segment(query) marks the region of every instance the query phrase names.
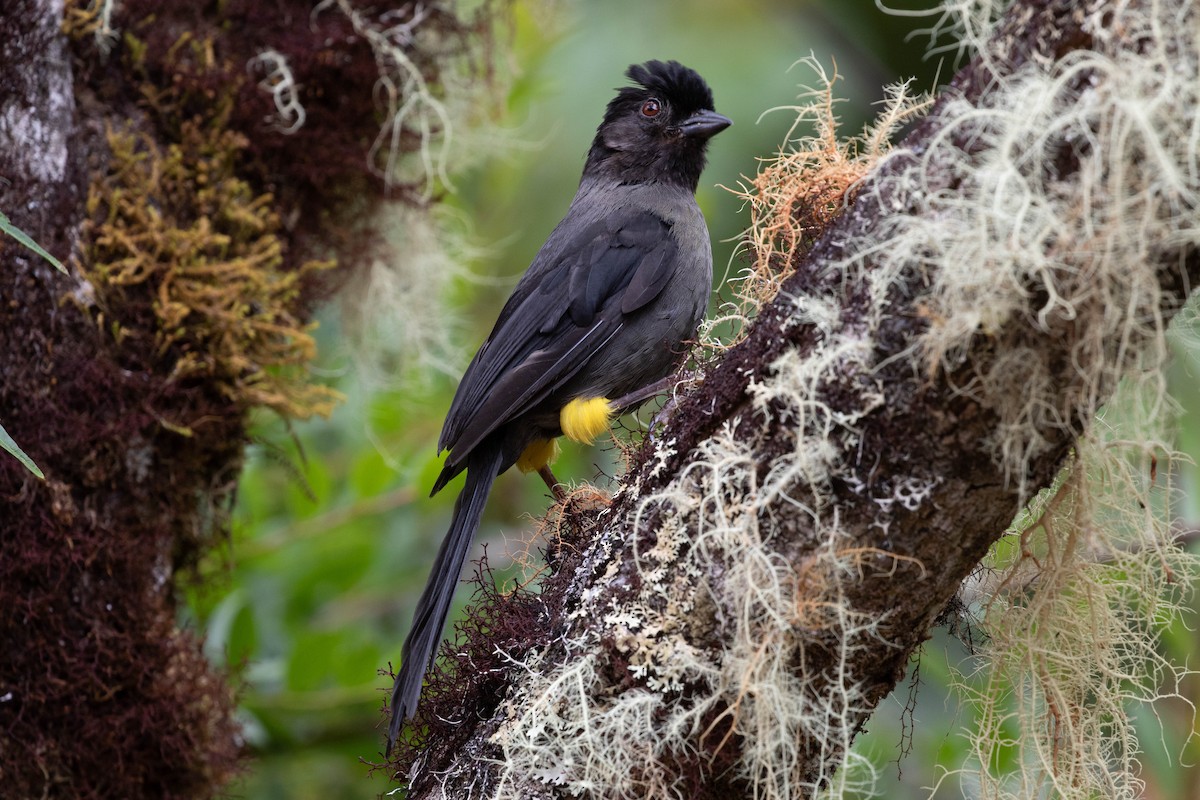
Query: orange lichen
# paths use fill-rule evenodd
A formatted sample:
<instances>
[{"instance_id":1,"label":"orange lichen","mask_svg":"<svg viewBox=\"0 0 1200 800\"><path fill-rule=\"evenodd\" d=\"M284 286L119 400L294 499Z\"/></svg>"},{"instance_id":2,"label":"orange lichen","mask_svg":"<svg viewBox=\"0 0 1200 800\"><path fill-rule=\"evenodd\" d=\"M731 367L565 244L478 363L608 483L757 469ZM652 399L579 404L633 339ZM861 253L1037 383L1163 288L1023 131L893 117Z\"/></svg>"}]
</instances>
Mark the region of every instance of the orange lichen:
<instances>
[{"instance_id":1,"label":"orange lichen","mask_svg":"<svg viewBox=\"0 0 1200 800\"><path fill-rule=\"evenodd\" d=\"M766 161L758 175L732 192L748 204L752 220L747 235L753 260L749 269L736 280L738 296L745 311L752 313L772 299L793 267L846 204L855 185L889 149L889 139L898 127L926 109L928 99L911 97L903 85L890 90L887 105L874 124L856 138L841 138L832 87L839 77L835 68L831 75L813 59L804 62L817 72L819 85L802 96L803 104L785 109L796 113L796 120L778 155ZM816 135L796 137L795 132L802 123L811 121Z\"/></svg>"}]
</instances>

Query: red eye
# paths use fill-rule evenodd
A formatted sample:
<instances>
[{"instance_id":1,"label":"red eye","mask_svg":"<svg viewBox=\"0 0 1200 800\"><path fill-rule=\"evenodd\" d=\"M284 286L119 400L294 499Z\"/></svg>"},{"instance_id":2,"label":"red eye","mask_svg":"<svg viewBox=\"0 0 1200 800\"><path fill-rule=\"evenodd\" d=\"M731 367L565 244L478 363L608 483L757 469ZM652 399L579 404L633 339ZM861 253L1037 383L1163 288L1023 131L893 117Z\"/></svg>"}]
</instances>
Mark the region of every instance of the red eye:
<instances>
[{"instance_id":1,"label":"red eye","mask_svg":"<svg viewBox=\"0 0 1200 800\"><path fill-rule=\"evenodd\" d=\"M645 101L641 108L641 114L646 117L651 118L655 117L660 113L661 109L659 101L653 98L652 98Z\"/></svg>"}]
</instances>

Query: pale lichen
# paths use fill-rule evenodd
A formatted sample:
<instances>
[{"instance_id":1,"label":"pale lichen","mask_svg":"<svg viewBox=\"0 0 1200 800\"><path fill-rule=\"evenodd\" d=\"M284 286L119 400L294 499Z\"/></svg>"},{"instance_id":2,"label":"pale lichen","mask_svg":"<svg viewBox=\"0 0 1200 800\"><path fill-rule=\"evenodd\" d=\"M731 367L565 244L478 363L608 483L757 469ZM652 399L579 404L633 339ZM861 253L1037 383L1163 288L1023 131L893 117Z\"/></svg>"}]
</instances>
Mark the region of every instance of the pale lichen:
<instances>
[{"instance_id":1,"label":"pale lichen","mask_svg":"<svg viewBox=\"0 0 1200 800\"><path fill-rule=\"evenodd\" d=\"M926 566L855 537L836 501L836 485L872 502L869 528L886 532L893 516L923 512L941 483L918 464L891 465L891 477L874 483L861 430L869 416L897 405L878 355L929 382L947 380L999 420L985 446L1016 495L1030 500L1029 467L1050 445L1093 431L1053 499L1022 518L1024 540L1010 564L1020 578L980 588L990 640L980 659L993 682L968 697L980 709L972 781L988 797L1133 797L1139 744L1125 706L1171 694L1185 667L1165 661L1154 648L1163 624L1183 609L1183 586L1197 567L1171 540L1166 480L1147 465L1173 459L1166 437L1129 421L1169 419L1162 377L1168 304L1179 292L1161 284L1159 248L1182 252L1200 245L1195 219L1200 180L1200 69L1194 5L1158 1L1080 18L1094 46L997 74L980 100L946 100L938 110L942 126L918 148L883 154L882 137L870 152L889 160L886 179L862 182L882 214L861 237L838 242L839 260L826 266L866 303L846 314L841 298L781 297L771 308L812 333L803 349L780 356L748 389L749 411L702 439L667 486L648 490L644 471L618 495L633 501L631 513L610 523L582 570L593 589L571 610L576 625L551 664L538 651L517 660L528 672L501 705L502 718L490 741L501 750L499 797L554 796L677 798L689 796L688 775L718 763L759 799L859 795L878 789L876 769L851 744L877 699L851 668L859 654L886 648L887 613L863 613L847 597L864 577L924 575ZM828 132L767 166L753 235L769 272L745 292L752 314L779 281L772 272L805 245L795 186L809 171L807 152L829 153ZM914 335L898 355L880 344L894 317L897 287L916 293ZM1100 411L1123 379L1137 401L1126 415ZM1011 777L997 774L996 748L1016 748L1018 771ZM667 431L648 460L664 463L677 444ZM986 9L964 29L990 35L991 9ZM881 126L891 131L907 103L898 100ZM1011 714L1002 707L1006 685L1021 695ZM840 203L846 187L815 201L819 209ZM804 547L778 546L799 526ZM960 21L968 4L950 3L943 13ZM1065 336L1069 359L1051 363Z\"/></svg>"}]
</instances>

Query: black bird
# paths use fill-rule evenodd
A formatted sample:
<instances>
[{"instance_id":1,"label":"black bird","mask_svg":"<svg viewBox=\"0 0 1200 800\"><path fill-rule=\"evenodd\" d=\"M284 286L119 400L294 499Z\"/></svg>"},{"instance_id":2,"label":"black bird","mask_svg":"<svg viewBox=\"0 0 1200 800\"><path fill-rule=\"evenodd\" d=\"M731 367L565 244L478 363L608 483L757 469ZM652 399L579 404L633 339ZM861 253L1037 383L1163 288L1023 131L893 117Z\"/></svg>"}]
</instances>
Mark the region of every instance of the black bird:
<instances>
[{"instance_id":1,"label":"black bird","mask_svg":"<svg viewBox=\"0 0 1200 800\"><path fill-rule=\"evenodd\" d=\"M555 488L548 464L557 452L556 436L590 444L618 415L644 402L679 362L683 342L692 336L704 315L712 285L712 258L708 229L694 198L709 139L732 123L714 110L711 90L697 73L673 61L630 66L625 74L638 86L622 88L609 104L587 156L579 188L563 220L555 228L516 287L460 382L439 441L439 451L450 451L433 494L466 469L466 483L455 504L453 519L417 607L392 694L389 752L402 723L416 712L425 671L431 663L460 573L494 479L515 464L524 472L537 471Z\"/></svg>"}]
</instances>

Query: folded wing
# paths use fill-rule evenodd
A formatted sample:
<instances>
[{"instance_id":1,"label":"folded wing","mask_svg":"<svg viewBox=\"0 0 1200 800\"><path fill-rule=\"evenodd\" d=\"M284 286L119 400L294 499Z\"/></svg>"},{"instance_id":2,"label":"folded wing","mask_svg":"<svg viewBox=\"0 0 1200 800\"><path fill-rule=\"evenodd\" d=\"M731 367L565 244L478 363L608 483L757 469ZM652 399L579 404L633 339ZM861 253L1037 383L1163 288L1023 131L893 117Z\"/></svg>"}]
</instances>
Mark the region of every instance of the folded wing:
<instances>
[{"instance_id":1,"label":"folded wing","mask_svg":"<svg viewBox=\"0 0 1200 800\"><path fill-rule=\"evenodd\" d=\"M566 242L552 264L542 266L543 250L505 306L493 330L463 375L442 432L438 449L451 451L439 487L460 471L468 453L497 428L527 412L576 375L621 329L623 321L658 297L675 268L677 245L667 222L649 211L614 215L587 227Z\"/></svg>"}]
</instances>

